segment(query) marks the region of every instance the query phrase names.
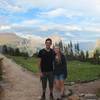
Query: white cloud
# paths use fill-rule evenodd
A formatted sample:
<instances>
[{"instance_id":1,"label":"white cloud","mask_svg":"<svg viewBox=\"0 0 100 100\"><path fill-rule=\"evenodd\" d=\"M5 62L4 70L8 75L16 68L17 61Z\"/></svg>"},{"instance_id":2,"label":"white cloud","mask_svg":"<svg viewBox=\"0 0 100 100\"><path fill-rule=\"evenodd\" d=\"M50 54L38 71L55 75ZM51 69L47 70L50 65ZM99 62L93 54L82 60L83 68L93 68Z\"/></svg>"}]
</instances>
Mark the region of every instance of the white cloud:
<instances>
[{"instance_id":1,"label":"white cloud","mask_svg":"<svg viewBox=\"0 0 100 100\"><path fill-rule=\"evenodd\" d=\"M17 5L16 6L16 2L15 4L10 2L11 1L5 0L0 0L0 9L5 10L3 11L8 11L9 13L18 12L22 12L24 10L21 6Z\"/></svg>"},{"instance_id":2,"label":"white cloud","mask_svg":"<svg viewBox=\"0 0 100 100\"><path fill-rule=\"evenodd\" d=\"M71 11L68 10L63 8L56 8L58 9L51 10L47 12L41 13L42 16L47 17L53 17L51 18L62 16L70 18L77 16L82 16L82 13L81 12Z\"/></svg>"},{"instance_id":3,"label":"white cloud","mask_svg":"<svg viewBox=\"0 0 100 100\"><path fill-rule=\"evenodd\" d=\"M7 25L0 25L0 30L3 30L1 31L6 30L12 29L11 28L11 26Z\"/></svg>"},{"instance_id":4,"label":"white cloud","mask_svg":"<svg viewBox=\"0 0 100 100\"><path fill-rule=\"evenodd\" d=\"M38 30L43 31L53 30L64 31L81 31L82 30L80 26L79 25L69 24L70 25L64 24L58 24L50 22L51 23L43 23L43 21L38 19L33 19L29 20L25 20L19 23L14 23L10 25L13 29L18 29L19 27L19 29L23 28L24 30L24 27L26 31L26 27L28 29L29 28L30 29L34 27L35 25L35 28L38 28Z\"/></svg>"},{"instance_id":5,"label":"white cloud","mask_svg":"<svg viewBox=\"0 0 100 100\"><path fill-rule=\"evenodd\" d=\"M65 32L65 36L74 37L76 36L71 33L67 32L66 34Z\"/></svg>"},{"instance_id":6,"label":"white cloud","mask_svg":"<svg viewBox=\"0 0 100 100\"><path fill-rule=\"evenodd\" d=\"M26 20L21 22L20 25L25 26L30 26L35 25L35 26L40 24L41 22L41 20L33 19L29 20Z\"/></svg>"},{"instance_id":7,"label":"white cloud","mask_svg":"<svg viewBox=\"0 0 100 100\"><path fill-rule=\"evenodd\" d=\"M84 31L91 32L95 32L100 34L100 26L99 28L97 27L86 27L85 26Z\"/></svg>"},{"instance_id":8,"label":"white cloud","mask_svg":"<svg viewBox=\"0 0 100 100\"><path fill-rule=\"evenodd\" d=\"M41 24L40 29L44 31L52 30L65 31L81 31L82 30L81 27L77 26L79 25L75 25L71 24L71 25L62 24L50 23L51 24L42 25Z\"/></svg>"}]
</instances>

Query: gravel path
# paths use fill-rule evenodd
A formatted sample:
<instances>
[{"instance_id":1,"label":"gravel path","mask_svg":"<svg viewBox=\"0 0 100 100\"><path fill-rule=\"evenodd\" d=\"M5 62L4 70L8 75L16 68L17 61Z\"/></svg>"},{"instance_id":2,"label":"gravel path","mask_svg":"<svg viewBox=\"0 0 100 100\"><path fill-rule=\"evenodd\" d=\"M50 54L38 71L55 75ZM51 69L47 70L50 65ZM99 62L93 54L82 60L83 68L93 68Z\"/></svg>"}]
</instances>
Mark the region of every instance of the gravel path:
<instances>
[{"instance_id":1,"label":"gravel path","mask_svg":"<svg viewBox=\"0 0 100 100\"><path fill-rule=\"evenodd\" d=\"M38 100L38 96L39 97L41 92L40 91L40 82L39 78L38 78L32 74L32 73L25 70L23 70L23 68L16 64L11 60L6 58L4 58L3 65L3 70L4 74L3 79L4 77L4 83L2 84L3 88L3 92L2 99L0 100Z\"/></svg>"}]
</instances>

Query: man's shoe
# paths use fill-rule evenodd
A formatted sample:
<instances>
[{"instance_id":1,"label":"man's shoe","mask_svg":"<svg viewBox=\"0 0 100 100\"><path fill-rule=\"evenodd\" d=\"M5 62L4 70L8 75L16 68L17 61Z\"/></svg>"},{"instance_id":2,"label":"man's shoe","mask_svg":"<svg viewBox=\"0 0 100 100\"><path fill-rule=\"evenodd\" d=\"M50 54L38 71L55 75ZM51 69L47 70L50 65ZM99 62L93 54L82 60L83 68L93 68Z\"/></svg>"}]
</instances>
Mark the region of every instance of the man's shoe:
<instances>
[{"instance_id":1,"label":"man's shoe","mask_svg":"<svg viewBox=\"0 0 100 100\"><path fill-rule=\"evenodd\" d=\"M46 100L46 99L45 95L42 95L40 100Z\"/></svg>"}]
</instances>

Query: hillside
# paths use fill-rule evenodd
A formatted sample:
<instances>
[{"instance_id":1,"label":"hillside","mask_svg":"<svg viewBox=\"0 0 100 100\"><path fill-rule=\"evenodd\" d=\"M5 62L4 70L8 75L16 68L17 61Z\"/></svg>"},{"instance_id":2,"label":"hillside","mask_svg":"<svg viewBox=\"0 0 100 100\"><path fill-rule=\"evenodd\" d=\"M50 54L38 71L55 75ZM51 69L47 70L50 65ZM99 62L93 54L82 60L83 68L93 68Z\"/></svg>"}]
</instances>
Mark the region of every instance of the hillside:
<instances>
[{"instance_id":1,"label":"hillside","mask_svg":"<svg viewBox=\"0 0 100 100\"><path fill-rule=\"evenodd\" d=\"M0 33L0 45L9 44L17 44L19 40L20 42L22 38L21 38L15 34L13 33Z\"/></svg>"}]
</instances>

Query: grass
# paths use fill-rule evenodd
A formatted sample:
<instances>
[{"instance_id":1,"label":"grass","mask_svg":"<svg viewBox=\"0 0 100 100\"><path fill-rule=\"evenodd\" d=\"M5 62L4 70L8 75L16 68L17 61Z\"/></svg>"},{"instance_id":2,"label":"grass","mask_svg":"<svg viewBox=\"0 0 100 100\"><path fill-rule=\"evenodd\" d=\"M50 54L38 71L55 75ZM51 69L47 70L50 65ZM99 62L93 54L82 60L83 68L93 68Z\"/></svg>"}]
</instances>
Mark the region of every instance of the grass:
<instances>
[{"instance_id":1,"label":"grass","mask_svg":"<svg viewBox=\"0 0 100 100\"><path fill-rule=\"evenodd\" d=\"M89 81L94 80L100 78L100 65L94 65L90 63L86 62L74 61L70 61L72 62L68 62L68 76L69 74L68 79L70 81Z\"/></svg>"},{"instance_id":2,"label":"grass","mask_svg":"<svg viewBox=\"0 0 100 100\"><path fill-rule=\"evenodd\" d=\"M30 71L34 72L35 73L39 72L38 71L38 59L34 58L29 58L17 56L11 56L7 55L7 57L13 59L16 63L29 70Z\"/></svg>"},{"instance_id":3,"label":"grass","mask_svg":"<svg viewBox=\"0 0 100 100\"><path fill-rule=\"evenodd\" d=\"M86 62L74 61L69 61L68 64L68 79L66 80L71 81L89 81L94 80L100 78L100 65L94 65L90 63ZM26 59L25 57L21 57L9 56L11 58L17 63L31 71L35 73L39 72L38 71L38 59L34 57Z\"/></svg>"}]
</instances>

